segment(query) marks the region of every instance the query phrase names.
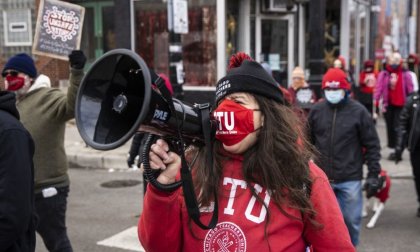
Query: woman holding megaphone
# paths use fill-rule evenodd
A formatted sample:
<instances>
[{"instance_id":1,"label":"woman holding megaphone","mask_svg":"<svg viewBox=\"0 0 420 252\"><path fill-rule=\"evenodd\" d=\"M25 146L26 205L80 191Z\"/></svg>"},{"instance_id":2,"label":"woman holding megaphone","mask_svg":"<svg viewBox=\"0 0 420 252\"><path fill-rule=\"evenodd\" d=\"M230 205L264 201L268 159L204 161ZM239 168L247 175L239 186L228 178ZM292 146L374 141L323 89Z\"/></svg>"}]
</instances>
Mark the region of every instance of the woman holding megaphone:
<instances>
[{"instance_id":1,"label":"woman holding megaphone","mask_svg":"<svg viewBox=\"0 0 420 252\"><path fill-rule=\"evenodd\" d=\"M146 251L300 251L304 251L309 247L316 251L355 251L352 244L336 199L324 172L311 161L313 154L311 145L306 141L303 133L298 131L300 121L289 107L285 105L283 96L275 81L259 64L242 52L231 57L228 74L217 83L215 108L211 115L218 121L212 150L201 147L190 147L186 156L192 160L192 173L200 214L201 221L208 222L212 217L213 209L218 209L218 222L213 229L203 229L190 220L185 203L183 190L179 188L171 192L161 190L150 184L144 199L144 207L138 226L139 238ZM150 167L161 172L156 179L161 184L173 184L179 177L182 157L172 151L166 141L160 139L150 147L149 157ZM208 167L209 161L205 158L209 151L213 153L212 167Z\"/></svg>"}]
</instances>

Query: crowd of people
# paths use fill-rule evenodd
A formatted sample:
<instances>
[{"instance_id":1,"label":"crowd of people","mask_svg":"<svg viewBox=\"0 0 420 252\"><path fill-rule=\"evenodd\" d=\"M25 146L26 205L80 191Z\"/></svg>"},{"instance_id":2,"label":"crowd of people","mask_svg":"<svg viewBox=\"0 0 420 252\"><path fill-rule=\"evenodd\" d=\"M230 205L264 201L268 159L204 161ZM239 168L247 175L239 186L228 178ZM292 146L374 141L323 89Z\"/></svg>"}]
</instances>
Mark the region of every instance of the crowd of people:
<instances>
[{"instance_id":1,"label":"crowd of people","mask_svg":"<svg viewBox=\"0 0 420 252\"><path fill-rule=\"evenodd\" d=\"M257 62L243 52L232 56L227 74L217 82L213 115L218 119L212 146L189 146L187 156L176 152L161 138L151 145L149 156L150 168L158 172L156 179L162 186L178 181L181 167L187 163L192 174L201 223L209 223L217 210L217 223L210 229L201 228L193 222L181 188L163 192L152 184L148 184L138 228L139 239L147 251L217 251L233 247L238 251L356 251L360 235L364 189L367 197L372 197L380 190L381 146L375 125L378 114L384 115L387 131L387 146L392 150L388 159L399 163L405 148L409 150L419 204L416 217L420 217L420 131L419 116L420 96L418 92L419 60L414 53L404 60L398 52L392 52L380 71L374 61L366 60L357 79L347 67L345 59L340 55L322 77L321 96L317 96L302 67L297 66L290 74L292 81L286 89L273 78L269 65ZM39 233L49 251L73 251L66 229L67 198L70 190L64 142L65 123L74 117L76 94L84 73L86 58L82 51L74 51L69 55L70 85L66 94L52 87L48 77L38 73L32 58L26 54L18 54L9 59L2 70L5 91L0 91L0 167L0 251L35 251L35 232ZM146 133L138 133L134 137L127 161L129 167L142 166L143 160L135 158L142 152ZM172 96L172 86L165 75L160 74L168 90ZM363 167L368 166L365 178Z\"/></svg>"}]
</instances>

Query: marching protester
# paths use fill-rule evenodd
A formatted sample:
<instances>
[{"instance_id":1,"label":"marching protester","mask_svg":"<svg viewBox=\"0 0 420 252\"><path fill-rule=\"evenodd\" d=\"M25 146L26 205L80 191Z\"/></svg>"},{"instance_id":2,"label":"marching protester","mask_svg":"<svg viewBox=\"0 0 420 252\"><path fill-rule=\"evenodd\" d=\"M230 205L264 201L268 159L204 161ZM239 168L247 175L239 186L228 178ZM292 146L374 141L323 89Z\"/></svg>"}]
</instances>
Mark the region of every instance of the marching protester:
<instances>
[{"instance_id":1,"label":"marching protester","mask_svg":"<svg viewBox=\"0 0 420 252\"><path fill-rule=\"evenodd\" d=\"M11 252L31 252L35 251L35 229L36 221L34 205L34 193L33 189L34 181L33 158L34 150L34 143L29 133L19 121L19 113L16 108L16 101L15 96L12 92L4 91L0 91L0 193L0 251ZM3 72L2 75L5 79L13 74L10 72Z\"/></svg>"},{"instance_id":2,"label":"marching protester","mask_svg":"<svg viewBox=\"0 0 420 252\"><path fill-rule=\"evenodd\" d=\"M216 204L218 207L218 221L215 228L208 230L202 229L192 221L188 215L181 188L171 192L161 191L150 183L144 201L143 211L138 226L139 238L146 251L216 251L229 249L229 251L304 251L309 245L316 251L354 251L338 205L324 172L311 161L313 154L310 146L301 132L295 130L299 120L289 107L285 106L284 98L275 81L257 62L243 57L238 53L232 57L229 72L217 83L214 115L218 122L212 150L191 146L187 156L197 161L190 164L201 213L200 221L208 224ZM156 180L162 184L169 184L175 182L181 168L181 157L170 149L168 143L160 139L150 147L150 168L161 172ZM213 153L213 167L206 166L207 162L206 156L208 152ZM166 239L162 243L162 233Z\"/></svg>"},{"instance_id":3,"label":"marching protester","mask_svg":"<svg viewBox=\"0 0 420 252\"><path fill-rule=\"evenodd\" d=\"M410 156L410 160L414 177L415 187L417 195L417 200L419 204L417 211L417 217L420 217L420 111L420 96L418 91L412 94L408 97L404 107L403 108L400 115L397 144L395 150L395 162L397 163L402 160L402 153L405 147L407 147Z\"/></svg>"},{"instance_id":4,"label":"marching protester","mask_svg":"<svg viewBox=\"0 0 420 252\"><path fill-rule=\"evenodd\" d=\"M326 174L334 191L344 217L353 245L357 246L359 242L362 214L363 197L362 193L363 165L365 161L368 167L367 179L364 186L368 197L373 196L379 188L380 157L380 141L372 119L367 110L358 102L350 98L350 85L347 80L346 75L341 69L330 68L323 77L322 86L325 96L325 100L319 102L313 107L308 116L310 135L312 142L320 153L319 164Z\"/></svg>"},{"instance_id":5,"label":"marching protester","mask_svg":"<svg viewBox=\"0 0 420 252\"><path fill-rule=\"evenodd\" d=\"M292 99L292 103L293 109L298 115L301 119L304 124L306 124L306 119L307 115L312 107L315 103L317 99L315 93L311 88L309 84L305 81L305 77L303 69L297 65L292 72L292 82L288 90L291 95Z\"/></svg>"},{"instance_id":6,"label":"marching protester","mask_svg":"<svg viewBox=\"0 0 420 252\"><path fill-rule=\"evenodd\" d=\"M377 75L374 71L374 64L372 60L365 60L363 69L360 73L359 78L359 88L360 88L358 96L358 101L364 105L368 111L372 116L374 115L373 106L373 93L376 83L376 75Z\"/></svg>"},{"instance_id":7,"label":"marching protester","mask_svg":"<svg viewBox=\"0 0 420 252\"><path fill-rule=\"evenodd\" d=\"M354 95L357 95L356 89L356 82L355 82L353 74L348 67L347 67L345 58L344 57L340 55L334 60L333 64L333 68L337 68L340 69L346 73L347 80L350 84L352 93L351 92L353 98ZM354 94L355 92L356 94Z\"/></svg>"},{"instance_id":8,"label":"marching protester","mask_svg":"<svg viewBox=\"0 0 420 252\"><path fill-rule=\"evenodd\" d=\"M413 84L411 76L407 71L403 71L401 56L398 52L394 52L388 57L386 67L378 75L376 87L374 91L374 97L375 107L379 107L380 102L382 99L382 112L384 115L386 126L388 144L386 145L392 150L388 158L390 160L395 160L395 154L394 149L396 145L397 131L400 113L405 103L407 97L413 90Z\"/></svg>"},{"instance_id":9,"label":"marching protester","mask_svg":"<svg viewBox=\"0 0 420 252\"><path fill-rule=\"evenodd\" d=\"M409 75L410 74L413 84L413 91L416 92L418 91L419 87L418 80L419 72L418 59L416 55L414 54L410 54L408 58L404 61L404 70L408 71Z\"/></svg>"},{"instance_id":10,"label":"marching protester","mask_svg":"<svg viewBox=\"0 0 420 252\"><path fill-rule=\"evenodd\" d=\"M83 75L83 70L86 58L82 51L73 51L69 56L70 70L70 85L66 94L56 88L51 88L50 79L42 74L38 75L33 59L25 53L18 54L10 58L5 65L2 73L5 78L5 89L15 92L17 99L17 108L20 114L22 123L32 136L36 145L34 157L35 183L35 207L38 218L37 230L49 251L72 251L72 247L68 237L65 221L69 188L68 164L64 146L64 138L66 122L74 117L76 94Z\"/></svg>"}]
</instances>

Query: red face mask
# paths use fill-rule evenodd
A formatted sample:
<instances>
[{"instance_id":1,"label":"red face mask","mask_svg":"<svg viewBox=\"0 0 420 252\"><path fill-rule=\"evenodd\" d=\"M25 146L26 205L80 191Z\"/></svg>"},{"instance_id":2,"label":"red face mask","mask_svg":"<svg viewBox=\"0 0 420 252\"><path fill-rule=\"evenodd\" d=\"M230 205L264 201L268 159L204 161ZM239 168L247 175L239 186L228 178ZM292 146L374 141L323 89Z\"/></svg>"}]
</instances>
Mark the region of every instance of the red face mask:
<instances>
[{"instance_id":1,"label":"red face mask","mask_svg":"<svg viewBox=\"0 0 420 252\"><path fill-rule=\"evenodd\" d=\"M23 77L9 75L5 77L8 83L8 87L7 90L12 91L16 91L23 87L25 83L25 78Z\"/></svg>"},{"instance_id":2,"label":"red face mask","mask_svg":"<svg viewBox=\"0 0 420 252\"><path fill-rule=\"evenodd\" d=\"M218 127L216 131L216 138L227 146L231 146L238 143L244 139L247 135L255 131L254 126L253 111L258 111L258 109L255 110L247 108L230 100L225 100L218 106L214 112L214 116L218 121Z\"/></svg>"}]
</instances>

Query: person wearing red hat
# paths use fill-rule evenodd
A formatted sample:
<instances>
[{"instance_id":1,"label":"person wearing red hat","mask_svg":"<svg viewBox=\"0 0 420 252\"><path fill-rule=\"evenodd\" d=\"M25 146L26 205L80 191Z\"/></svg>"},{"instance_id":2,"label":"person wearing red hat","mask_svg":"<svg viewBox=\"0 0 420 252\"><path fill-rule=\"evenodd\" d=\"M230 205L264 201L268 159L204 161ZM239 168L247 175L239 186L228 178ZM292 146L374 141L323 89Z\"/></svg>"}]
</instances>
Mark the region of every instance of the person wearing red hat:
<instances>
[{"instance_id":1,"label":"person wearing red hat","mask_svg":"<svg viewBox=\"0 0 420 252\"><path fill-rule=\"evenodd\" d=\"M160 139L152 145L149 154L151 168L159 173L157 180L165 185L175 182L181 169L186 169L184 160L191 161L192 179L200 208L195 211L202 223L209 223L216 212L218 217L207 230L188 214L191 204L185 204L185 195L180 188L170 191L164 191L149 183L144 200L143 209L138 226L139 239L146 251L305 251L309 245L316 251L338 251L342 252L355 251L348 234L338 205L324 172L311 161L313 155L310 144L296 126L299 120L286 104L285 99L276 82L260 64L249 58L245 59L241 54L236 54L231 59L233 67L229 69L227 75L218 81L216 88L215 108L212 114L215 119L215 135L212 146L190 146L188 154L181 163L181 157L170 148L166 141ZM211 166L207 161L207 153L213 153Z\"/></svg>"},{"instance_id":2,"label":"person wearing red hat","mask_svg":"<svg viewBox=\"0 0 420 252\"><path fill-rule=\"evenodd\" d=\"M372 116L373 116L373 93L376 83L376 79L377 75L374 71L374 62L371 60L366 60L364 63L364 67L362 71L360 72L359 77L359 88L358 101L364 105Z\"/></svg>"},{"instance_id":3,"label":"person wearing red hat","mask_svg":"<svg viewBox=\"0 0 420 252\"><path fill-rule=\"evenodd\" d=\"M314 105L308 116L308 121L311 141L320 153L319 159L315 161L326 173L340 206L353 244L357 246L359 242L359 235L361 226L362 208L363 203L362 188L366 189L368 198L372 196L379 190L380 154L380 141L370 114L359 102L355 101L349 97L350 87L345 74L341 69L332 68L324 75L321 86L326 99ZM368 175L364 186L362 186L363 172L363 165L366 161L368 168Z\"/></svg>"},{"instance_id":4,"label":"person wearing red hat","mask_svg":"<svg viewBox=\"0 0 420 252\"><path fill-rule=\"evenodd\" d=\"M386 67L378 75L376 87L374 91L374 98L375 106L378 107L382 99L382 113L384 114L386 126L388 143L387 144L391 151L388 157L389 160L395 160L395 154L394 149L396 145L397 132L399 117L402 109L406 101L406 97L413 92L413 84L412 79L409 73L403 69L401 56L398 52L394 52L388 57Z\"/></svg>"}]
</instances>

